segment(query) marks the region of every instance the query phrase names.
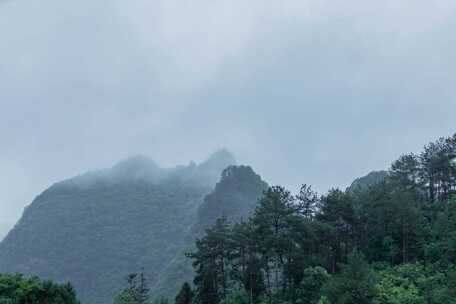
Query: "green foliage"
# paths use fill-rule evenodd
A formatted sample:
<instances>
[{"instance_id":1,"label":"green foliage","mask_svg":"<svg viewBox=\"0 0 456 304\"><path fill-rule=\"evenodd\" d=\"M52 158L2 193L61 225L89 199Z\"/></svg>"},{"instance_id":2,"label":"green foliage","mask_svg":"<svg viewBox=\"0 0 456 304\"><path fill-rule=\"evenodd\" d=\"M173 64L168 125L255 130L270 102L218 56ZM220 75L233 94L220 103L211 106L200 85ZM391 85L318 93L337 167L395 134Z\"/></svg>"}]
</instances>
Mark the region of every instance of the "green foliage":
<instances>
[{"instance_id":1,"label":"green foliage","mask_svg":"<svg viewBox=\"0 0 456 304\"><path fill-rule=\"evenodd\" d=\"M189 228L195 222L198 203L208 190L188 185L183 185L175 180L169 180L160 184L153 184L143 181L112 183L103 180L81 187L70 181L55 185L41 195L28 207L19 223L10 234L0 245L0 271L7 272L20 271L27 275L36 274L44 278L52 278L56 280L69 279L74 284L82 303L110 303L114 295L122 287L125 274L138 271L144 266L155 294L173 294L186 279L191 279L192 274L191 267L179 267L172 274L169 270L175 257L182 256L195 238L188 238Z\"/></svg>"},{"instance_id":2,"label":"green foliage","mask_svg":"<svg viewBox=\"0 0 456 304\"><path fill-rule=\"evenodd\" d=\"M44 303L55 304L79 304L76 298L75 292L71 284L57 284L50 281L44 281L39 279L38 277L26 278L19 274L12 275L6 274L0 274L0 304L40 304Z\"/></svg>"},{"instance_id":3,"label":"green foliage","mask_svg":"<svg viewBox=\"0 0 456 304\"><path fill-rule=\"evenodd\" d=\"M198 239L196 242L197 251L189 256L194 260L193 264L196 273L194 281L199 302L203 304L209 304L216 303L226 298L228 287L228 271L227 264L231 253L230 236L230 228L225 218L222 218L217 220L213 227L207 230L206 235L203 239Z\"/></svg>"},{"instance_id":4,"label":"green foliage","mask_svg":"<svg viewBox=\"0 0 456 304\"><path fill-rule=\"evenodd\" d=\"M219 186L213 189L223 170L235 162L227 151L220 151L200 165L192 164L171 169L162 169L145 157L136 157L123 162L109 170L85 174L56 184L39 195L25 211L21 220L0 245L0 272L21 272L27 275L36 274L43 278L58 280L70 280L78 292L78 297L85 303L111 303L114 296L123 286L123 278L125 274L138 271L144 267L154 296L166 296L173 299L184 282L192 280L193 272L190 260L186 259L185 252L192 250L195 239L204 232L203 226L208 227L222 213L231 221L242 217L247 218L253 211L257 200L266 186L259 176L249 167L232 167L224 173ZM202 210L206 207L211 210L206 215ZM203 199L212 192L211 199ZM204 202L209 203L203 207Z\"/></svg>"},{"instance_id":5,"label":"green foliage","mask_svg":"<svg viewBox=\"0 0 456 304\"><path fill-rule=\"evenodd\" d=\"M411 265L410 264L386 270L380 272L381 279L377 286L378 292L375 303L378 304L426 304L425 299L422 295L417 285L419 281L424 280L423 268L418 265Z\"/></svg>"},{"instance_id":6,"label":"green foliage","mask_svg":"<svg viewBox=\"0 0 456 304\"><path fill-rule=\"evenodd\" d=\"M456 199L450 199L456 191L456 135L427 145L422 153L404 155L394 162L388 172L374 172L365 177L358 179L345 192L334 188L319 198L308 185L303 185L296 197L281 186L271 187L264 192L252 217L230 227L224 226L223 233L215 234L220 237L214 243L214 230L208 230L208 234L201 239L206 246L202 247L200 242L193 256L198 267L205 263L211 271L199 272L195 280L197 296L197 302L211 304L220 302L257 303L298 303L417 304L454 303L456 286ZM220 246L224 248L223 263L212 263L210 254ZM216 286L221 277L226 288L202 288ZM210 301L200 301L211 296ZM220 267L223 264L223 275Z\"/></svg>"},{"instance_id":7,"label":"green foliage","mask_svg":"<svg viewBox=\"0 0 456 304\"><path fill-rule=\"evenodd\" d=\"M425 267L421 264L405 264L392 267L384 268L378 271L379 280L377 286L378 294L375 300L375 304L391 304L389 303L400 304L404 303L411 304L422 304L455 303L454 282L453 272L451 269L443 271L432 266Z\"/></svg>"},{"instance_id":8,"label":"green foliage","mask_svg":"<svg viewBox=\"0 0 456 304\"><path fill-rule=\"evenodd\" d=\"M296 304L314 303L327 304L423 304L456 303L456 199L452 198L456 193L456 135L429 143L420 154L404 154L394 162L388 172L374 172L355 181L346 191L332 189L320 197L306 183L295 196L281 186L268 187L248 166L230 166L223 171L221 180L211 192L214 173L231 158L224 152L200 166L192 165L168 171L139 159L114 167L111 173L79 178L55 185L38 197L26 211L21 221L0 246L0 271L22 269L26 272L59 279L70 273L85 299L103 303L120 287L119 277L141 265L156 272L151 281L157 298L154 303L165 304L168 300L159 296L173 292L194 274L194 291L189 284L184 284L175 299L176 304L255 304L259 303ZM116 304L149 302L148 289L137 276L131 276L128 287L115 297ZM190 250L194 273L189 269L191 262L183 259L184 250ZM0 301L7 303L17 300L3 297ZM96 283L98 290L91 288Z\"/></svg>"},{"instance_id":9,"label":"green foliage","mask_svg":"<svg viewBox=\"0 0 456 304\"><path fill-rule=\"evenodd\" d=\"M316 303L319 304L331 304L331 303L326 296L321 296L318 302Z\"/></svg>"},{"instance_id":10,"label":"green foliage","mask_svg":"<svg viewBox=\"0 0 456 304\"><path fill-rule=\"evenodd\" d=\"M140 274L135 273L129 274L126 279L129 286L114 297L114 304L150 304L149 287L148 289L146 277L143 272L139 273Z\"/></svg>"},{"instance_id":11,"label":"green foliage","mask_svg":"<svg viewBox=\"0 0 456 304\"><path fill-rule=\"evenodd\" d=\"M304 303L313 304L318 302L320 298L323 286L327 284L330 278L330 276L325 269L319 266L314 267L309 267L304 270L303 279L298 289L298 299L300 303Z\"/></svg>"},{"instance_id":12,"label":"green foliage","mask_svg":"<svg viewBox=\"0 0 456 304\"><path fill-rule=\"evenodd\" d=\"M248 304L250 300L248 295L244 292L246 291L237 290L235 290L227 296L228 297L220 302L223 304Z\"/></svg>"},{"instance_id":13,"label":"green foliage","mask_svg":"<svg viewBox=\"0 0 456 304\"><path fill-rule=\"evenodd\" d=\"M376 295L376 290L375 286L376 280L374 273L365 259L363 254L357 251L353 251L348 257L348 261L347 264L341 265L341 272L334 276L333 280L330 281L325 288L325 292L331 303L340 304L349 304L353 303L362 304L366 304L373 303L374 298Z\"/></svg>"},{"instance_id":14,"label":"green foliage","mask_svg":"<svg viewBox=\"0 0 456 304\"><path fill-rule=\"evenodd\" d=\"M445 202L441 202L438 206L435 207L435 220L432 224L431 237L432 241L425 245L426 257L430 261L444 265L456 264L456 197L454 197Z\"/></svg>"},{"instance_id":15,"label":"green foliage","mask_svg":"<svg viewBox=\"0 0 456 304\"><path fill-rule=\"evenodd\" d=\"M319 238L323 242L320 249L325 252L325 266L333 273L337 271L338 264L344 260L346 253L354 249L356 244L355 233L357 226L355 210L351 196L338 189L331 189L327 195L322 197L320 205L320 209L316 217L318 228L319 226Z\"/></svg>"},{"instance_id":16,"label":"green foliage","mask_svg":"<svg viewBox=\"0 0 456 304\"><path fill-rule=\"evenodd\" d=\"M203 204L198 208L198 219L197 226L198 232L202 232L213 224L217 218L225 217L232 222L236 222L251 215L255 208L257 201L268 186L249 166L229 166L222 172L221 179L216 185L214 191L205 197Z\"/></svg>"},{"instance_id":17,"label":"green foliage","mask_svg":"<svg viewBox=\"0 0 456 304\"><path fill-rule=\"evenodd\" d=\"M134 304L135 302L135 300L132 293L126 289L115 296L113 301L114 303L115 304Z\"/></svg>"}]
</instances>

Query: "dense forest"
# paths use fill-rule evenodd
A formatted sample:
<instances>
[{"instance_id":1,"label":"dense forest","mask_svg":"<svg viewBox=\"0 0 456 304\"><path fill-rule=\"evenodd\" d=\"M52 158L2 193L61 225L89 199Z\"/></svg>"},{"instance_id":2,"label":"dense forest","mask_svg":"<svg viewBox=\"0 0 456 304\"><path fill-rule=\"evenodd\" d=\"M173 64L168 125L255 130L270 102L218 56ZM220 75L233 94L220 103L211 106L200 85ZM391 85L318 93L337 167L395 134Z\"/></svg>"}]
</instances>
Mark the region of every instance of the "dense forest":
<instances>
[{"instance_id":1,"label":"dense forest","mask_svg":"<svg viewBox=\"0 0 456 304\"><path fill-rule=\"evenodd\" d=\"M124 288L120 288L112 300L116 304L174 303L179 304L417 304L456 303L456 135L440 139L425 146L421 153L403 155L393 162L389 170L374 172L356 180L346 190L332 189L322 195L317 194L309 184L303 184L298 193L293 194L282 186L269 186L248 166L231 166L223 171L221 180L205 198L197 211L198 224L190 229L191 234L197 236L196 243L186 252L187 260L193 264L193 280L184 283L175 297L167 298L153 293L148 283L147 270L127 275ZM26 279L19 275L2 275L0 279L0 303L76 303L71 285L57 285L47 281L43 282L36 278ZM17 290L40 290L45 294L52 293L56 300L23 300L26 293ZM175 267L186 265L181 260ZM258 197L256 205L251 204Z\"/></svg>"},{"instance_id":2,"label":"dense forest","mask_svg":"<svg viewBox=\"0 0 456 304\"><path fill-rule=\"evenodd\" d=\"M403 155L393 163L388 172L377 172L357 181L346 191L331 189L324 195L317 195L308 184L302 186L300 192L294 195L281 186L270 187L259 201L254 213L249 219L234 224L221 217L196 243L196 250L187 255L192 259L195 273L193 290L186 283L176 299L176 304L257 303L288 303L425 304L456 303L456 196L456 135L448 138L441 138L425 146L421 153Z\"/></svg>"},{"instance_id":3,"label":"dense forest","mask_svg":"<svg viewBox=\"0 0 456 304\"><path fill-rule=\"evenodd\" d=\"M249 216L255 208L256 202L268 185L249 166L235 166L235 158L227 151L221 150L214 153L202 163L163 169L150 159L143 157L134 157L120 162L111 168L88 173L56 183L39 195L26 209L21 219L0 244L0 273L21 273L28 277L36 275L43 279L58 282L71 282L81 303L100 304L111 303L114 296L123 286L125 274L143 270L153 297L173 297L185 281L191 281L193 276L191 260L186 258L185 253L192 250L195 239L203 235L206 228L211 226L218 217L224 216L235 221Z\"/></svg>"}]
</instances>

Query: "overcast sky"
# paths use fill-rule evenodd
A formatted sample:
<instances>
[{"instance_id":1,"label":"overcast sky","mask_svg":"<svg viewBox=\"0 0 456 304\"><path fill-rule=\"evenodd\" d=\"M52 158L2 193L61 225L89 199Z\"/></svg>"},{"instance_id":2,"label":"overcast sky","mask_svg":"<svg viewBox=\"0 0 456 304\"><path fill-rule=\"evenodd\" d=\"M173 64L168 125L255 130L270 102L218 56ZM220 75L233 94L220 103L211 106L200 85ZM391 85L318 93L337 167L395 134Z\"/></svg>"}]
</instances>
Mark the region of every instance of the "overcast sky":
<instances>
[{"instance_id":1,"label":"overcast sky","mask_svg":"<svg viewBox=\"0 0 456 304\"><path fill-rule=\"evenodd\" d=\"M295 188L301 183L310 183L322 192L333 186L345 187L355 178L375 169L384 169L403 152L419 151L424 144L440 136L447 136L456 131L456 0L388 0L378 1L322 0L318 1L216 0L130 0L86 0L72 1L50 0L0 0L0 238L11 228L34 197L54 182L94 169L108 167L128 155L145 154L166 166L201 160L217 148L225 147L231 150L241 163L249 164L269 182Z\"/></svg>"}]
</instances>

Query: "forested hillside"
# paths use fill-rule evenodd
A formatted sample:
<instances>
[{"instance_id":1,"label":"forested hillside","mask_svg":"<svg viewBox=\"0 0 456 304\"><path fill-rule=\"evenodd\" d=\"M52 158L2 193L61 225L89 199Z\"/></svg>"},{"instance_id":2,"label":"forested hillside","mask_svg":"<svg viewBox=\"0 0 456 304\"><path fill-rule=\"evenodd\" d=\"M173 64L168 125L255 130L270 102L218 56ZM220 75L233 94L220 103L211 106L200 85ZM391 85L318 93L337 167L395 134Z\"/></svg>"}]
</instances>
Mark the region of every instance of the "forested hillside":
<instances>
[{"instance_id":1,"label":"forested hillside","mask_svg":"<svg viewBox=\"0 0 456 304\"><path fill-rule=\"evenodd\" d=\"M304 185L298 194L293 195L283 187L277 186L271 187L264 193L251 217L239 223L231 224L221 217L196 243L196 250L190 255L196 272L193 282L194 290L188 291L188 286L184 286L179 295L191 295L192 302L202 304L231 303L241 303L398 304L431 304L456 303L456 135L448 138L442 138L425 146L420 154L404 154L393 163L388 172L376 172L357 180L345 191L333 188L323 195L317 195L310 186ZM181 297L176 299L179 304L190 304Z\"/></svg>"},{"instance_id":2,"label":"forested hillside","mask_svg":"<svg viewBox=\"0 0 456 304\"><path fill-rule=\"evenodd\" d=\"M217 204L244 203L252 207L265 188L264 182L248 167L236 167L234 157L228 152L223 150L216 153L202 163L168 169L161 168L148 158L138 156L121 162L111 169L89 173L55 184L38 196L25 211L21 219L0 245L0 272L18 272L28 275L38 275L42 278L63 282L70 281L74 286L82 303L111 303L113 296L121 289L126 275L144 269L154 295L173 296L185 279L192 276L191 262L185 258L185 252L191 250L196 236L199 218L204 218L205 223L211 220L211 214L205 215L203 203L213 210L217 209ZM211 196L226 197L222 203L205 197L212 192ZM229 167L214 191L215 186L225 167ZM235 208L235 216L245 215ZM226 186L233 198L228 198ZM231 212L223 213L229 217Z\"/></svg>"},{"instance_id":3,"label":"forested hillside","mask_svg":"<svg viewBox=\"0 0 456 304\"><path fill-rule=\"evenodd\" d=\"M421 153L401 155L387 171L377 171L357 179L345 190L334 188L322 195L317 194L309 184L303 184L298 193L293 194L281 186L268 186L249 166L232 166L233 158L225 151L219 152L201 165L192 164L174 169L162 169L146 158L138 157L121 163L110 170L87 174L52 186L37 198L25 212L21 220L0 246L0 271L35 274L60 281L71 281L83 303L143 304L148 303L166 304L173 301L177 304L330 304L427 304L456 303L456 135L427 144ZM221 171L220 180L215 184L215 172ZM5 276L7 280L21 280L21 277Z\"/></svg>"},{"instance_id":4,"label":"forested hillside","mask_svg":"<svg viewBox=\"0 0 456 304\"><path fill-rule=\"evenodd\" d=\"M252 214L256 206L259 199L268 186L266 182L248 166L242 166L234 167L235 166L226 168L222 173L220 182L216 184L214 191L206 196L203 203L198 209L198 219L195 226L197 234L204 232L205 229L210 227L218 218L225 217L230 218L231 222L236 222Z\"/></svg>"},{"instance_id":5,"label":"forested hillside","mask_svg":"<svg viewBox=\"0 0 456 304\"><path fill-rule=\"evenodd\" d=\"M229 166L222 172L220 181L216 184L215 189L205 197L202 203L198 208L195 221L189 232L185 237L185 244L184 249L179 251L165 270L158 284L152 286L152 293L155 298L165 295L173 297L184 280L191 280L194 274L191 263L191 260L186 257L186 253L194 250L194 243L197 238L204 234L205 230L211 226L219 217L223 217L227 221L235 223L244 218L248 218L253 212L259 199L268 186L266 182L248 166Z\"/></svg>"}]
</instances>

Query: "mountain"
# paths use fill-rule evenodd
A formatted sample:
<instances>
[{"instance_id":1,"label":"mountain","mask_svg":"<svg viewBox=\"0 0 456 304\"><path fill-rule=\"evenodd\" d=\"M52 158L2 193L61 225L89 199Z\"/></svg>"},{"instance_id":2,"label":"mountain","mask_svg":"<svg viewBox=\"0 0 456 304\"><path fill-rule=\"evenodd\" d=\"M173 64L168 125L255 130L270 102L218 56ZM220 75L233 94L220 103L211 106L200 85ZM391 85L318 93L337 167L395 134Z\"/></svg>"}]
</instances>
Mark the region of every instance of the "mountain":
<instances>
[{"instance_id":1,"label":"mountain","mask_svg":"<svg viewBox=\"0 0 456 304\"><path fill-rule=\"evenodd\" d=\"M251 167L247 166L230 166L222 172L221 181L217 183L214 190L206 196L203 203L198 209L198 220L196 224L195 229L200 232L209 227L213 224L215 219L222 217L226 217L233 221L238 221L242 219L247 215L252 214L257 204L257 200L268 187L267 183L263 181L259 175L255 173Z\"/></svg>"},{"instance_id":2,"label":"mountain","mask_svg":"<svg viewBox=\"0 0 456 304\"><path fill-rule=\"evenodd\" d=\"M352 183L347 189L347 192L350 193L354 194L362 192L368 189L368 188L385 180L385 179L388 175L388 171L373 171L368 174L362 177L355 179Z\"/></svg>"},{"instance_id":3,"label":"mountain","mask_svg":"<svg viewBox=\"0 0 456 304\"><path fill-rule=\"evenodd\" d=\"M185 239L184 249L178 252L168 265L160 280L152 287L161 294L169 295L173 295L181 286L184 281L192 282L194 274L190 259L186 258L182 252L190 252L194 250L195 239L201 237L207 228L211 226L217 218L223 217L227 218L230 222L235 222L248 217L252 214L257 204L258 200L269 185L262 180L260 176L254 172L252 168L248 166L228 166L221 174L221 178L214 188L203 200L197 210L196 219Z\"/></svg>"},{"instance_id":4,"label":"mountain","mask_svg":"<svg viewBox=\"0 0 456 304\"><path fill-rule=\"evenodd\" d=\"M7 222L0 221L0 243L1 241L4 237L5 237L7 233L10 228L11 224Z\"/></svg>"},{"instance_id":5,"label":"mountain","mask_svg":"<svg viewBox=\"0 0 456 304\"><path fill-rule=\"evenodd\" d=\"M124 279L127 274L143 269L148 277L152 296L173 296L182 283L192 277L190 263L184 253L191 249L195 239L204 227L222 215L234 220L248 216L260 195L267 185L249 166L234 166L235 158L226 149L215 153L204 162L198 165L194 163L169 169L162 168L146 157L138 156L122 161L110 169L91 172L54 184L38 196L25 210L21 219L0 244L0 272L19 272L59 281L69 281L73 283L83 304L111 304L113 295L124 287Z\"/></svg>"}]
</instances>

